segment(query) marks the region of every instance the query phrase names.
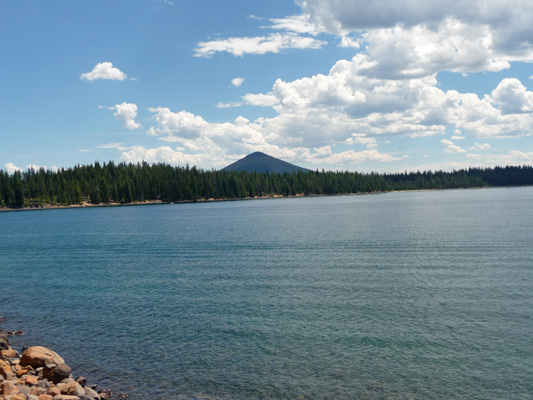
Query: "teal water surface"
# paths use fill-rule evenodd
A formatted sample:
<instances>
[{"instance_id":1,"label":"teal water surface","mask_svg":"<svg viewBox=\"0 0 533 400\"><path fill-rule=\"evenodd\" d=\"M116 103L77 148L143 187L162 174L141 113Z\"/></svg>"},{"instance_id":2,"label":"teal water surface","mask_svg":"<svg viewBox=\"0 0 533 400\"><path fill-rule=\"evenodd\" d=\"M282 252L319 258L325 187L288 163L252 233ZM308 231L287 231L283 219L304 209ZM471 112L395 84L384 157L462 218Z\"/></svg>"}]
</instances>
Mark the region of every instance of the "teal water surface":
<instances>
[{"instance_id":1,"label":"teal water surface","mask_svg":"<svg viewBox=\"0 0 533 400\"><path fill-rule=\"evenodd\" d=\"M136 399L533 399L533 188L394 193L362 196L323 197L132 207L76 209L0 213L0 314L8 318L5 329L23 329L27 335L13 339L16 346L41 344L57 351L76 372L118 393L126 392Z\"/></svg>"}]
</instances>

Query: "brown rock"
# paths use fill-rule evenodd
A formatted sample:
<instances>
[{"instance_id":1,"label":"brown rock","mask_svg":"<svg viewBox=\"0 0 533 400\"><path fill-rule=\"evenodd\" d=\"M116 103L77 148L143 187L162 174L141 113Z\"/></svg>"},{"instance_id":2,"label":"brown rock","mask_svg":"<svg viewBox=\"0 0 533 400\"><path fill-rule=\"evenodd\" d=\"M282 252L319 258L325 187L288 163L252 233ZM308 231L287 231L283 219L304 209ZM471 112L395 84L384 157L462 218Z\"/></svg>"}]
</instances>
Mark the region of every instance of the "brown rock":
<instances>
[{"instance_id":1,"label":"brown rock","mask_svg":"<svg viewBox=\"0 0 533 400\"><path fill-rule=\"evenodd\" d=\"M27 399L26 395L22 394L23 393L18 393L20 394L15 395L10 399L13 400L25 400Z\"/></svg>"},{"instance_id":2,"label":"brown rock","mask_svg":"<svg viewBox=\"0 0 533 400\"><path fill-rule=\"evenodd\" d=\"M70 395L81 396L85 395L85 391L81 385L77 382L71 382L73 383L69 383L67 386L66 394Z\"/></svg>"},{"instance_id":3,"label":"brown rock","mask_svg":"<svg viewBox=\"0 0 533 400\"><path fill-rule=\"evenodd\" d=\"M63 382L56 384L57 389L59 389L61 394L67 394L68 386L68 384Z\"/></svg>"},{"instance_id":4,"label":"brown rock","mask_svg":"<svg viewBox=\"0 0 533 400\"><path fill-rule=\"evenodd\" d=\"M7 380L11 380L13 376L13 373L10 365L1 360L0 361L0 376Z\"/></svg>"},{"instance_id":5,"label":"brown rock","mask_svg":"<svg viewBox=\"0 0 533 400\"><path fill-rule=\"evenodd\" d=\"M54 396L53 400L79 400L79 398L78 396L68 395L56 395L58 396Z\"/></svg>"},{"instance_id":6,"label":"brown rock","mask_svg":"<svg viewBox=\"0 0 533 400\"><path fill-rule=\"evenodd\" d=\"M18 392L18 388L17 390L15 386L11 381L3 381L0 385L0 393L5 396L16 393Z\"/></svg>"},{"instance_id":7,"label":"brown rock","mask_svg":"<svg viewBox=\"0 0 533 400\"><path fill-rule=\"evenodd\" d=\"M47 394L54 396L58 395L62 394L61 393L60 389L54 386L52 386L47 390Z\"/></svg>"},{"instance_id":8,"label":"brown rock","mask_svg":"<svg viewBox=\"0 0 533 400\"><path fill-rule=\"evenodd\" d=\"M53 396L45 394L43 394L37 397L39 398L37 399L42 400L53 400Z\"/></svg>"},{"instance_id":9,"label":"brown rock","mask_svg":"<svg viewBox=\"0 0 533 400\"><path fill-rule=\"evenodd\" d=\"M85 391L85 395L91 398L96 400L100 400L100 397L96 391L89 387L85 387L84 389Z\"/></svg>"},{"instance_id":10,"label":"brown rock","mask_svg":"<svg viewBox=\"0 0 533 400\"><path fill-rule=\"evenodd\" d=\"M20 363L23 366L29 365L35 368L55 365L56 366L60 364L65 364L64 360L56 353L51 350L41 346L34 346L26 349L23 353L21 358Z\"/></svg>"},{"instance_id":11,"label":"brown rock","mask_svg":"<svg viewBox=\"0 0 533 400\"><path fill-rule=\"evenodd\" d=\"M71 369L69 366L64 363L61 363L52 367L46 366L43 369L43 377L57 384L63 380L70 377Z\"/></svg>"},{"instance_id":12,"label":"brown rock","mask_svg":"<svg viewBox=\"0 0 533 400\"><path fill-rule=\"evenodd\" d=\"M38 378L36 376L32 376L30 375L26 377L25 382L26 385L34 386L37 385L38 381Z\"/></svg>"},{"instance_id":13,"label":"brown rock","mask_svg":"<svg viewBox=\"0 0 533 400\"><path fill-rule=\"evenodd\" d=\"M36 386L31 389L30 394L37 396L38 396L44 393L44 389L41 388L37 386Z\"/></svg>"},{"instance_id":14,"label":"brown rock","mask_svg":"<svg viewBox=\"0 0 533 400\"><path fill-rule=\"evenodd\" d=\"M17 377L21 377L29 372L29 370L27 369L18 369L16 373Z\"/></svg>"},{"instance_id":15,"label":"brown rock","mask_svg":"<svg viewBox=\"0 0 533 400\"><path fill-rule=\"evenodd\" d=\"M11 349L9 350L1 350L0 353L3 358L13 358L17 357L17 353L15 350Z\"/></svg>"}]
</instances>

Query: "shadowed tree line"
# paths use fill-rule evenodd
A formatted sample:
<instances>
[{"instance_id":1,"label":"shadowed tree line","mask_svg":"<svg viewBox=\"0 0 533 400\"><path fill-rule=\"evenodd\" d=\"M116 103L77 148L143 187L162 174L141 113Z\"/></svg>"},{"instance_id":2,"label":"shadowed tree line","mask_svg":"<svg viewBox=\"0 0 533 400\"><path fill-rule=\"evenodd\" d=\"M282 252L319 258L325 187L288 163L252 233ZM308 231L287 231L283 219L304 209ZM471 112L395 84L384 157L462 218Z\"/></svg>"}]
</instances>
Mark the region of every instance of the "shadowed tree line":
<instances>
[{"instance_id":1,"label":"shadowed tree line","mask_svg":"<svg viewBox=\"0 0 533 400\"><path fill-rule=\"evenodd\" d=\"M280 195L286 196L300 194L311 195L365 193L406 190L464 188L475 187L533 185L533 166L512 166L489 168L472 168L450 172L432 171L387 174L325 171L284 173L268 173L204 170L193 167L177 167L161 163L151 165L147 163L130 164L109 162L96 164L56 170L31 169L10 174L0 169L0 206L9 208L38 207L48 204L55 205L72 205L87 202L95 204L118 203L122 204L158 200L165 202L196 201L202 199L230 199Z\"/></svg>"}]
</instances>

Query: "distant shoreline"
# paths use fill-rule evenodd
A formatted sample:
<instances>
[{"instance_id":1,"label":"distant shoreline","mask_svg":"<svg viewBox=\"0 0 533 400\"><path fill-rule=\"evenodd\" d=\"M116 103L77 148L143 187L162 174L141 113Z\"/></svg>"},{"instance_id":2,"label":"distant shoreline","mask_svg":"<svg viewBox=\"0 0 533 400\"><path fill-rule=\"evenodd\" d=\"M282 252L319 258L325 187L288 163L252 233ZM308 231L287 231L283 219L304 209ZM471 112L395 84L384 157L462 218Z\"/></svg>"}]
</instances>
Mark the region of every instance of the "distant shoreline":
<instances>
[{"instance_id":1,"label":"distant shoreline","mask_svg":"<svg viewBox=\"0 0 533 400\"><path fill-rule=\"evenodd\" d=\"M486 186L462 188L423 189L401 190L397 190L373 192L343 193L344 194L314 194L278 195L220 199L210 198L206 199L184 200L169 202L158 200L153 200L141 202L123 203L103 203L95 204L84 202L82 204L62 205L58 205L46 204L40 207L32 207L14 208L0 207L0 212L34 211L47 210L67 209L88 208L121 207L126 207L150 205L173 204L207 203L216 202L241 201L266 199L289 198L329 197L334 196L343 196L366 195L392 193L415 192L438 191L477 189L490 189L516 187L528 187L533 185L522 185L520 186Z\"/></svg>"},{"instance_id":2,"label":"distant shoreline","mask_svg":"<svg viewBox=\"0 0 533 400\"><path fill-rule=\"evenodd\" d=\"M87 208L120 207L124 207L150 205L173 204L205 203L235 201L256 200L263 199L286 198L309 197L351 195L349 194L339 194L331 195L327 194L319 195L313 194L311 195L298 194L286 196L282 195L262 196L239 198L217 199L213 198L190 200L171 201L153 200L141 202L123 203L101 203L95 204L84 202L82 204L62 205L58 205L46 204L40 207L30 207L14 208L0 207L0 212L21 211L32 211L47 210L66 209ZM356 193L359 194L371 194L369 193Z\"/></svg>"}]
</instances>

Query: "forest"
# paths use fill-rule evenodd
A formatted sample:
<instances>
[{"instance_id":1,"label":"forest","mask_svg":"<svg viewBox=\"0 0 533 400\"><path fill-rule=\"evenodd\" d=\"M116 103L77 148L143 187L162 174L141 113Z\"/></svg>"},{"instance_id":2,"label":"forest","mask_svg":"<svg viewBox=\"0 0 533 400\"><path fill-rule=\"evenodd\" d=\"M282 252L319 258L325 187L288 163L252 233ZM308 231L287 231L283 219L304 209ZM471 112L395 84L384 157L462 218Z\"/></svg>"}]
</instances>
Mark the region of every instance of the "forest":
<instances>
[{"instance_id":1,"label":"forest","mask_svg":"<svg viewBox=\"0 0 533 400\"><path fill-rule=\"evenodd\" d=\"M80 165L55 171L41 169L37 170L17 171L11 175L0 169L0 208L39 208L46 205L59 206L78 205L85 202L93 204L125 204L159 200L163 202L185 202L212 199L218 200L276 196L353 194L358 193L370 193L405 190L441 189L502 186L533 185L533 166L515 166L463 169L450 172L438 171L411 172L383 174L371 173L320 171L282 173L204 170L193 167L179 167L161 163L156 164L140 163L136 164L107 162L102 164L96 162L91 165Z\"/></svg>"}]
</instances>

